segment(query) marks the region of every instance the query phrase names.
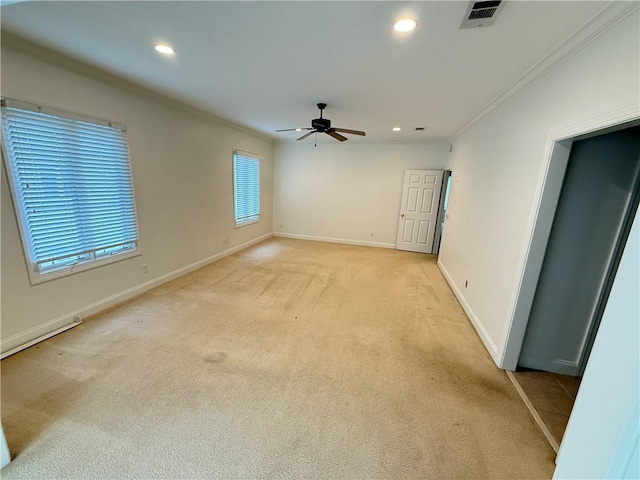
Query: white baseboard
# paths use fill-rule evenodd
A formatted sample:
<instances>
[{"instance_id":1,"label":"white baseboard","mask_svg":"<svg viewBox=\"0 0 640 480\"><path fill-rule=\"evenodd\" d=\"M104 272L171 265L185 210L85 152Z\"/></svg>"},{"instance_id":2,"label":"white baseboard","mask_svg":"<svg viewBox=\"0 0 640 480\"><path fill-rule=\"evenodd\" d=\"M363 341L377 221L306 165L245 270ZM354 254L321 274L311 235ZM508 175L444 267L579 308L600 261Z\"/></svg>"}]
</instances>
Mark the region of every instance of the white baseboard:
<instances>
[{"instance_id":1,"label":"white baseboard","mask_svg":"<svg viewBox=\"0 0 640 480\"><path fill-rule=\"evenodd\" d=\"M274 232L272 236L287 238L334 243L362 246L395 249L395 244L376 242L354 240L338 238L324 237L278 232L279 233Z\"/></svg>"},{"instance_id":2,"label":"white baseboard","mask_svg":"<svg viewBox=\"0 0 640 480\"><path fill-rule=\"evenodd\" d=\"M578 363L575 361L569 361L561 359L554 359L550 360L547 358L533 356L524 354L519 363L524 367L544 371L552 372L565 375L574 376L578 375Z\"/></svg>"},{"instance_id":3,"label":"white baseboard","mask_svg":"<svg viewBox=\"0 0 640 480\"><path fill-rule=\"evenodd\" d=\"M82 319L124 302L151 289L203 267L271 237L271 232L257 238L163 275L141 284L108 297L30 329L3 340L0 344L0 358L4 358L20 351L81 323Z\"/></svg>"},{"instance_id":4,"label":"white baseboard","mask_svg":"<svg viewBox=\"0 0 640 480\"><path fill-rule=\"evenodd\" d=\"M553 362L555 366L555 370L552 370L556 373L572 376L578 375L578 363L574 361L568 361L559 359L555 359Z\"/></svg>"},{"instance_id":5,"label":"white baseboard","mask_svg":"<svg viewBox=\"0 0 640 480\"><path fill-rule=\"evenodd\" d=\"M2 341L2 353L0 357L2 359L65 331L82 323L81 316L65 315L46 323L32 328L26 331Z\"/></svg>"},{"instance_id":6,"label":"white baseboard","mask_svg":"<svg viewBox=\"0 0 640 480\"><path fill-rule=\"evenodd\" d=\"M500 358L499 354L499 350L497 346L493 341L482 323L473 310L467 302L464 296L454 283L452 278L439 259L437 264L444 277L470 320L492 358L498 367L500 366L499 362Z\"/></svg>"}]
</instances>

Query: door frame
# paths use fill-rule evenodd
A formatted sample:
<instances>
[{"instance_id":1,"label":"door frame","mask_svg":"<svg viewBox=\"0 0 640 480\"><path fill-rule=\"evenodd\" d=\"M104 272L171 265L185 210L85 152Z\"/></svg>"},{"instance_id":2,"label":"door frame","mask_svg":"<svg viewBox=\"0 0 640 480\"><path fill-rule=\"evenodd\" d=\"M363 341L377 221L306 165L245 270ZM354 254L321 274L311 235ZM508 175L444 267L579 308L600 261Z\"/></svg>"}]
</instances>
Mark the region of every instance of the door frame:
<instances>
[{"instance_id":1,"label":"door frame","mask_svg":"<svg viewBox=\"0 0 640 480\"><path fill-rule=\"evenodd\" d=\"M640 120L640 102L634 102L622 107L595 115L574 124L548 132L545 154L546 161L538 181L535 198L530 215L528 241L524 248L519 266L520 276L514 287L513 301L509 310L510 320L506 326L504 347L499 354L498 366L503 369L515 371L524 339L525 333L553 222L573 142L579 137L593 136L619 129L621 125Z\"/></svg>"},{"instance_id":2,"label":"door frame","mask_svg":"<svg viewBox=\"0 0 640 480\"><path fill-rule=\"evenodd\" d=\"M450 181L452 174L452 169L444 169L443 172L441 185L441 189L438 206L438 215L436 221L436 229L434 233L434 239L432 249L432 254L438 255L440 249L443 231L443 224L446 219L446 212L444 212L444 204L447 192L450 188Z\"/></svg>"}]
</instances>

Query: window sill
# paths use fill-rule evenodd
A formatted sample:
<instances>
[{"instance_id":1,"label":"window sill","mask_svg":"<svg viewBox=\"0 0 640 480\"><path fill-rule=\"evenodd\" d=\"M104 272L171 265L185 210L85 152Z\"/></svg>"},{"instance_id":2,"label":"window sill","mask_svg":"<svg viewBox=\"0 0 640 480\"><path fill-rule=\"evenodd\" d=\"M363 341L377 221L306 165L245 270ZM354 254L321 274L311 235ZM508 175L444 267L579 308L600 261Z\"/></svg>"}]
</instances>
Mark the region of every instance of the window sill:
<instances>
[{"instance_id":1,"label":"window sill","mask_svg":"<svg viewBox=\"0 0 640 480\"><path fill-rule=\"evenodd\" d=\"M39 284L78 273L84 271L114 263L141 255L140 248L136 249L136 250L85 263L76 265L51 272L43 274L29 270L29 276L31 285Z\"/></svg>"},{"instance_id":2,"label":"window sill","mask_svg":"<svg viewBox=\"0 0 640 480\"><path fill-rule=\"evenodd\" d=\"M259 217L258 219L246 222L240 223L238 224L237 222L234 228L240 228L249 225L255 224L260 222L260 221Z\"/></svg>"}]
</instances>

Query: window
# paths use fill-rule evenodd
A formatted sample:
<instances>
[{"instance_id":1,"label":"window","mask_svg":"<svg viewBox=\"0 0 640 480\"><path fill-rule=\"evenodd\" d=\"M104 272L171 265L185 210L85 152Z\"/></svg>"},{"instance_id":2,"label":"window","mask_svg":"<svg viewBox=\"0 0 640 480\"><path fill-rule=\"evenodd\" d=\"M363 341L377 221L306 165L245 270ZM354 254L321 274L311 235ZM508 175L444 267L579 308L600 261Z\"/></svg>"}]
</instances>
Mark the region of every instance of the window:
<instances>
[{"instance_id":1,"label":"window","mask_svg":"<svg viewBox=\"0 0 640 480\"><path fill-rule=\"evenodd\" d=\"M25 252L30 264L29 272L32 283L37 283L139 254L138 247L138 231L126 131L123 127L111 123L68 114L18 101L2 99L2 124L4 155Z\"/></svg>"},{"instance_id":2,"label":"window","mask_svg":"<svg viewBox=\"0 0 640 480\"><path fill-rule=\"evenodd\" d=\"M234 195L234 202L235 220L236 226L241 226L259 221L260 213L260 161L258 156L248 153L235 150L233 157Z\"/></svg>"}]
</instances>

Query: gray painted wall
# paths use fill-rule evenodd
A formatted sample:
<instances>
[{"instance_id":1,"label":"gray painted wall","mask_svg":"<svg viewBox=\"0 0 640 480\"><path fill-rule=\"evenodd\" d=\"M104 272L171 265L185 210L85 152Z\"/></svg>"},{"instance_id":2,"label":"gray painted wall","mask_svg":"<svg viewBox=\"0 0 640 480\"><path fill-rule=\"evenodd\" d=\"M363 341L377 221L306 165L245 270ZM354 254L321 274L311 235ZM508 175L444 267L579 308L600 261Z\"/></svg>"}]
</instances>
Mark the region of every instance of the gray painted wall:
<instances>
[{"instance_id":1,"label":"gray painted wall","mask_svg":"<svg viewBox=\"0 0 640 480\"><path fill-rule=\"evenodd\" d=\"M640 173L640 128L636 127L575 142L573 146L528 324L519 362L519 366L573 375L578 373L578 365L606 273Z\"/></svg>"}]
</instances>

